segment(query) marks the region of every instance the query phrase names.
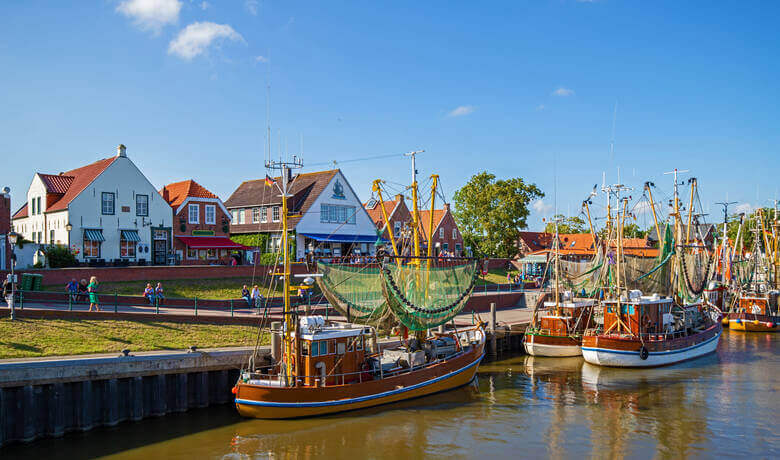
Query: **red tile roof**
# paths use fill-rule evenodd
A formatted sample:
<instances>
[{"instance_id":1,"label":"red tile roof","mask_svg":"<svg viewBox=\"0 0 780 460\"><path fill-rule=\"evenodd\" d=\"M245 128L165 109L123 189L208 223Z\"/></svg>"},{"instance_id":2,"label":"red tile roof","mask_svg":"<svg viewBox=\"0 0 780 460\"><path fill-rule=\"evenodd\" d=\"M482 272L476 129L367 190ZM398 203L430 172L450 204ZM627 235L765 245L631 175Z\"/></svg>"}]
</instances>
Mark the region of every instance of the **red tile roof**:
<instances>
[{"instance_id":1,"label":"red tile roof","mask_svg":"<svg viewBox=\"0 0 780 460\"><path fill-rule=\"evenodd\" d=\"M209 198L220 198L193 180L190 179L165 185L159 192L171 206L175 208L181 205L188 197ZM167 190L167 199L165 193Z\"/></svg>"},{"instance_id":2,"label":"red tile roof","mask_svg":"<svg viewBox=\"0 0 780 460\"><path fill-rule=\"evenodd\" d=\"M428 231L429 231L431 211L429 210L420 210L419 213L420 217L421 235L423 236L424 240L428 241L429 239ZM435 209L433 216L433 229L435 233L435 231L442 220L445 214L445 209Z\"/></svg>"},{"instance_id":3,"label":"red tile roof","mask_svg":"<svg viewBox=\"0 0 780 460\"><path fill-rule=\"evenodd\" d=\"M86 188L107 168L112 164L117 157L110 157L76 169L64 173L61 175L73 177L68 186L64 192L62 198L49 207L46 212L60 211L66 209L70 202L74 199ZM58 187L61 187L67 180L57 181ZM62 188L57 189L62 191Z\"/></svg>"},{"instance_id":4,"label":"red tile roof","mask_svg":"<svg viewBox=\"0 0 780 460\"><path fill-rule=\"evenodd\" d=\"M13 214L12 219L23 218L28 217L28 205L26 202L22 207Z\"/></svg>"},{"instance_id":5,"label":"red tile roof","mask_svg":"<svg viewBox=\"0 0 780 460\"><path fill-rule=\"evenodd\" d=\"M382 214L382 202L374 200L375 204L373 208L367 207L370 202L364 204L364 208L365 208L369 216L377 227L378 228L384 228L384 218ZM384 203L385 209L389 219L399 204L401 202L397 200L389 201L385 200Z\"/></svg>"},{"instance_id":6,"label":"red tile roof","mask_svg":"<svg viewBox=\"0 0 780 460\"><path fill-rule=\"evenodd\" d=\"M43 174L39 173L40 176L48 193L64 195L68 191L74 180L74 176L66 175L57 175Z\"/></svg>"}]
</instances>

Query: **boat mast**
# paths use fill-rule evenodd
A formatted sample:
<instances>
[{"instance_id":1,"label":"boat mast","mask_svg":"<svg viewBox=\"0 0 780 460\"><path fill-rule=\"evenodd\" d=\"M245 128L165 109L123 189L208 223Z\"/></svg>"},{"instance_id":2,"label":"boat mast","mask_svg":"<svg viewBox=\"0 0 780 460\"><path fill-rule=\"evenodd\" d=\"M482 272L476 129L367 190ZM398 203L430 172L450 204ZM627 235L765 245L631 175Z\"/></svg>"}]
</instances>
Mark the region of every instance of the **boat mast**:
<instances>
[{"instance_id":1,"label":"boat mast","mask_svg":"<svg viewBox=\"0 0 780 460\"><path fill-rule=\"evenodd\" d=\"M373 183L372 190L378 194L379 201L382 214L385 224L387 228L394 255L399 256L392 227L390 223L388 215L384 204L384 200L382 196L381 187L382 180L376 179Z\"/></svg>"},{"instance_id":2,"label":"boat mast","mask_svg":"<svg viewBox=\"0 0 780 460\"><path fill-rule=\"evenodd\" d=\"M434 221L435 201L436 191L438 183L439 176L435 174L431 175L432 182L431 189L431 202L430 207L429 230L428 229L429 240L427 250L427 267L430 271L432 259L433 242Z\"/></svg>"},{"instance_id":3,"label":"boat mast","mask_svg":"<svg viewBox=\"0 0 780 460\"><path fill-rule=\"evenodd\" d=\"M658 239L659 243L659 251L662 244L663 244L661 234L654 202L651 189L651 186L655 186L650 182L645 182L644 187L648 194L650 204Z\"/></svg>"},{"instance_id":4,"label":"boat mast","mask_svg":"<svg viewBox=\"0 0 780 460\"><path fill-rule=\"evenodd\" d=\"M727 255L728 239L727 231L728 217L728 209L729 205L736 204L736 202L719 202L714 204L723 206L724 211L723 232L722 243L721 266L721 282L725 284L725 277L726 269L728 261Z\"/></svg>"},{"instance_id":5,"label":"boat mast","mask_svg":"<svg viewBox=\"0 0 780 460\"><path fill-rule=\"evenodd\" d=\"M283 255L283 272L279 275L283 276L284 328L284 354L283 359L285 375L288 385L296 386L299 363L301 362L300 349L300 339L299 322L295 313L291 310L290 293L290 265L287 199L293 196L288 193L293 169L299 169L303 167L302 161L293 155L293 161L277 161L269 159L266 163L266 168L280 171L281 181L281 186L277 183L273 184L280 188L282 205L281 214L282 231L281 240ZM295 353L295 359L293 359L293 353Z\"/></svg>"},{"instance_id":6,"label":"boat mast","mask_svg":"<svg viewBox=\"0 0 780 460\"><path fill-rule=\"evenodd\" d=\"M411 187L412 191L413 211L413 225L414 247L414 253L415 257L420 257L420 237L419 233L420 229L420 221L418 201L418 185L416 177L417 173L416 166L416 155L425 151L423 150L408 152L404 155L411 157L412 173L412 182ZM415 259L414 263L419 264L419 259ZM429 235L429 240L431 240L433 236ZM431 246L431 241L429 241L427 245Z\"/></svg>"},{"instance_id":7,"label":"boat mast","mask_svg":"<svg viewBox=\"0 0 780 460\"><path fill-rule=\"evenodd\" d=\"M674 171L664 173L664 175L672 174L674 179L672 211L672 215L675 221L675 228L674 237L675 243L681 241L682 230L681 226L682 224L681 220L680 207L678 175L680 173L689 172L689 170L679 170L675 168ZM683 256L678 254L673 267L671 271L670 280L674 289L677 290L677 275L679 263L679 257Z\"/></svg>"}]
</instances>

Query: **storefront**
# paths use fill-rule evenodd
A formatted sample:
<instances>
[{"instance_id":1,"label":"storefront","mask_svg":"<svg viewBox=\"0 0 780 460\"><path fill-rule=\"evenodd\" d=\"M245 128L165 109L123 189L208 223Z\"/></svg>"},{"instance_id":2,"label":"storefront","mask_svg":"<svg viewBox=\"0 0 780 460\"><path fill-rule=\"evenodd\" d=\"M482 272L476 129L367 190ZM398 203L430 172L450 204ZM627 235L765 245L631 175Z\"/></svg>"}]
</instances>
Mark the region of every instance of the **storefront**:
<instances>
[{"instance_id":1,"label":"storefront","mask_svg":"<svg viewBox=\"0 0 780 460\"><path fill-rule=\"evenodd\" d=\"M313 233L301 233L300 235L303 239L305 251L307 255L312 253L316 256L329 257L358 256L373 255L375 252L375 244L385 242L380 238L378 239L376 235L350 235L336 234L332 235Z\"/></svg>"},{"instance_id":2,"label":"storefront","mask_svg":"<svg viewBox=\"0 0 780 460\"><path fill-rule=\"evenodd\" d=\"M241 252L252 249L238 243L234 242L229 238L225 236L178 236L177 241L185 246L183 259L178 262L186 264L229 264L233 254L237 255L241 260Z\"/></svg>"}]
</instances>

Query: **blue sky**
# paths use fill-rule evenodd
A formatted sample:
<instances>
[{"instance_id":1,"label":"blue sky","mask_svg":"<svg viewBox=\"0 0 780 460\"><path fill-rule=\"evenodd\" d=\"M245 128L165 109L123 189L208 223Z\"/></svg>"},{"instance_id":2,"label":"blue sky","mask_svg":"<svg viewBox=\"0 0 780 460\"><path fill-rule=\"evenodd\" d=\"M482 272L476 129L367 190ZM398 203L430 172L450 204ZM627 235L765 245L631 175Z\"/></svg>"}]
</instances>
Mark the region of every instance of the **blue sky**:
<instances>
[{"instance_id":1,"label":"blue sky","mask_svg":"<svg viewBox=\"0 0 780 460\"><path fill-rule=\"evenodd\" d=\"M448 199L473 174L483 169L502 177L519 176L540 186L547 194L528 221L537 230L555 202L561 212L579 213L579 204L606 171L608 182L616 182L619 167L622 181L635 187L635 201L645 180L657 183L660 197L671 192L671 179L661 174L674 168L689 169L699 178L702 200L711 220L721 220L714 201L739 201L743 207L765 205L778 194L780 34L776 26L780 5L776 2L575 1L567 0L513 2L296 2L153 0L49 2L31 0L0 3L0 153L3 159L0 186L11 186L17 207L35 171L56 173L111 155L120 142L156 186L191 177L226 199L242 180L263 177L266 137L266 88L270 74L272 152L299 153L302 134L307 170L323 169L336 159L359 195L369 198L371 181L379 176L395 183L409 182L409 163L401 153L424 148L418 167L422 176L439 173ZM393 154L397 157L368 161L347 160ZM609 154L615 104L614 155Z\"/></svg>"}]
</instances>

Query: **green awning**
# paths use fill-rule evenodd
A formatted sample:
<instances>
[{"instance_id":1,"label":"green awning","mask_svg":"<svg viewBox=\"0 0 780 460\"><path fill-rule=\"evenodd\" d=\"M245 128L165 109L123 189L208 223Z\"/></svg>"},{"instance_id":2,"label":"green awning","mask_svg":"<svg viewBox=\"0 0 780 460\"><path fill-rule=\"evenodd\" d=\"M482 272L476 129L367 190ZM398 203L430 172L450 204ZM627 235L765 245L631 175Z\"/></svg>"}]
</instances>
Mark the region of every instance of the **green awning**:
<instances>
[{"instance_id":1,"label":"green awning","mask_svg":"<svg viewBox=\"0 0 780 460\"><path fill-rule=\"evenodd\" d=\"M546 255L536 254L532 254L534 255L529 255L523 258L518 260L517 262L522 263L531 263L540 264L547 263L547 257Z\"/></svg>"},{"instance_id":2,"label":"green awning","mask_svg":"<svg viewBox=\"0 0 780 460\"><path fill-rule=\"evenodd\" d=\"M135 242L140 242L141 240L137 230L121 230L121 239L126 241Z\"/></svg>"},{"instance_id":3,"label":"green awning","mask_svg":"<svg viewBox=\"0 0 780 460\"><path fill-rule=\"evenodd\" d=\"M102 229L84 229L84 239L90 241L101 242L105 241L104 235L103 237Z\"/></svg>"}]
</instances>

